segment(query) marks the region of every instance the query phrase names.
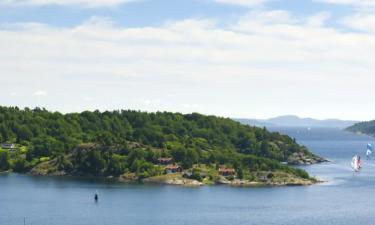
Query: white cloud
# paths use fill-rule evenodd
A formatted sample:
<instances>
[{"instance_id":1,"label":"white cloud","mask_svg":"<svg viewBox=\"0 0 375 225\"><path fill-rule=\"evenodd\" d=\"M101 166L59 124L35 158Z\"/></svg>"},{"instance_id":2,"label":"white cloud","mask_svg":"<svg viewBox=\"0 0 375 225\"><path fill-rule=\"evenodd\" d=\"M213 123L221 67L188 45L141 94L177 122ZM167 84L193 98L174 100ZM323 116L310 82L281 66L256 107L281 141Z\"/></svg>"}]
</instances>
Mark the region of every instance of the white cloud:
<instances>
[{"instance_id":1,"label":"white cloud","mask_svg":"<svg viewBox=\"0 0 375 225\"><path fill-rule=\"evenodd\" d=\"M314 26L323 26L327 20L331 17L331 14L328 12L320 12L308 18L307 19L307 25Z\"/></svg>"},{"instance_id":2,"label":"white cloud","mask_svg":"<svg viewBox=\"0 0 375 225\"><path fill-rule=\"evenodd\" d=\"M111 7L131 2L138 0L0 0L0 5L11 5L15 6L22 5L39 6L48 5L59 5L63 6L76 5L87 7Z\"/></svg>"},{"instance_id":3,"label":"white cloud","mask_svg":"<svg viewBox=\"0 0 375 225\"><path fill-rule=\"evenodd\" d=\"M251 12L247 15L242 17L240 21L253 21L254 23L271 24L285 24L290 23L288 24L294 23L296 22L294 18L290 15L290 12L282 10L274 10L270 11L253 11Z\"/></svg>"},{"instance_id":4,"label":"white cloud","mask_svg":"<svg viewBox=\"0 0 375 225\"><path fill-rule=\"evenodd\" d=\"M172 22L156 27L125 28L116 26L106 19L95 18L76 27L66 28L50 27L46 25L13 25L0 26L0 82L4 85L0 92L0 102L11 105L30 106L37 104L54 110L71 111L79 111L85 109L111 109L128 108L146 110L160 110L188 112L197 111L203 113L237 117L268 117L280 114L299 114L303 116L372 119L375 105L367 104L375 95L373 70L375 70L375 35L362 33L344 32L324 26L324 18L310 20L306 18L298 19L283 10L251 13L226 27L220 27L212 20L189 20ZM23 97L16 101L4 97L15 87L27 94L40 89L39 95L45 95L36 102L35 98ZM78 96L89 96L93 101L89 101ZM53 96L46 93L54 92Z\"/></svg>"},{"instance_id":5,"label":"white cloud","mask_svg":"<svg viewBox=\"0 0 375 225\"><path fill-rule=\"evenodd\" d=\"M341 22L345 25L351 28L367 32L375 33L375 15L363 14L357 14L355 15L348 16L344 18L343 18Z\"/></svg>"},{"instance_id":6,"label":"white cloud","mask_svg":"<svg viewBox=\"0 0 375 225\"><path fill-rule=\"evenodd\" d=\"M278 10L271 11L253 11L242 17L234 24L232 26L233 30L244 32L261 32L265 28L277 25L290 25L295 23L296 21L293 19L288 11Z\"/></svg>"},{"instance_id":7,"label":"white cloud","mask_svg":"<svg viewBox=\"0 0 375 225\"><path fill-rule=\"evenodd\" d=\"M47 94L47 92L39 90L40 91L36 91L32 94L35 96L46 96Z\"/></svg>"},{"instance_id":8,"label":"white cloud","mask_svg":"<svg viewBox=\"0 0 375 225\"><path fill-rule=\"evenodd\" d=\"M222 4L238 5L248 7L252 7L258 5L259 5L268 1L271 1L269 0L212 0L215 2Z\"/></svg>"}]
</instances>

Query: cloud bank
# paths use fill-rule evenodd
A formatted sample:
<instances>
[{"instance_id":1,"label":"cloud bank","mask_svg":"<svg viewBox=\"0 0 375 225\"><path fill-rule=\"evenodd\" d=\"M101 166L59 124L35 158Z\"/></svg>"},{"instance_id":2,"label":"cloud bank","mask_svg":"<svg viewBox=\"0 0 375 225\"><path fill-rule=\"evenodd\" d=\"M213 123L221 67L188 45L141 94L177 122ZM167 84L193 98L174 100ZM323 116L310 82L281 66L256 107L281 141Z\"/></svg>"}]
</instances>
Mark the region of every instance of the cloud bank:
<instances>
[{"instance_id":1,"label":"cloud bank","mask_svg":"<svg viewBox=\"0 0 375 225\"><path fill-rule=\"evenodd\" d=\"M128 28L114 25L110 20L96 17L76 26L67 28L58 28L43 24L29 23L0 25L0 71L3 87L0 93L18 92L16 96L8 97L0 97L2 104L12 104L27 105L38 104L53 109L65 111L78 111L86 109L105 109L128 108L152 111L161 110L186 112L197 111L203 113L237 117L266 117L292 113L323 118L331 117L350 118L372 118L375 107L367 102L375 96L373 71L375 70L375 34L364 32L345 32L325 26L329 14L322 12L302 19L294 17L288 11L276 11L254 11L225 26L218 26L219 22L212 19L192 19L170 22L160 26ZM35 103L29 95L36 90L42 90L48 94Z\"/></svg>"}]
</instances>

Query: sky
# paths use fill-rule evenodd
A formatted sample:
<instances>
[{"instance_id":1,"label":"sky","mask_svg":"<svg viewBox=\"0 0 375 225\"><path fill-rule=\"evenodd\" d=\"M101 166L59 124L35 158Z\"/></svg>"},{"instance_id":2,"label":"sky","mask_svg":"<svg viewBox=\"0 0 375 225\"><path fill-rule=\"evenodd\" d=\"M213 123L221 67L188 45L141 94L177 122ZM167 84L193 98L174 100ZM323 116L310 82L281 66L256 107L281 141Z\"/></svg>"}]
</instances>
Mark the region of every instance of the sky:
<instances>
[{"instance_id":1,"label":"sky","mask_svg":"<svg viewBox=\"0 0 375 225\"><path fill-rule=\"evenodd\" d=\"M281 115L292 114L304 117L366 120L375 119L375 0L122 0L0 0L0 105L24 107L44 107L50 110L65 112L79 112L85 110L101 110L132 109L146 111L196 112L227 117L246 118L267 118Z\"/></svg>"}]
</instances>

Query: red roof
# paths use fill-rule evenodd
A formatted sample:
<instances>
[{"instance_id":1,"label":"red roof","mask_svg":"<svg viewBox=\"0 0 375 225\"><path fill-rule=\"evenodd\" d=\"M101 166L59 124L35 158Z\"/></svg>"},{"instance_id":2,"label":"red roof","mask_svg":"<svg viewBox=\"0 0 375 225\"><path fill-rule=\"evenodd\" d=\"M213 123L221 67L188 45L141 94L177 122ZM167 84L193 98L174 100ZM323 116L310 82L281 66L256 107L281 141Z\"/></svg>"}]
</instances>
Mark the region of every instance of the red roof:
<instances>
[{"instance_id":1,"label":"red roof","mask_svg":"<svg viewBox=\"0 0 375 225\"><path fill-rule=\"evenodd\" d=\"M172 161L172 158L162 157L157 160L160 162L167 162Z\"/></svg>"},{"instance_id":2,"label":"red roof","mask_svg":"<svg viewBox=\"0 0 375 225\"><path fill-rule=\"evenodd\" d=\"M175 164L169 164L171 165L167 165L165 168L165 169L174 170L178 169L181 167Z\"/></svg>"},{"instance_id":3,"label":"red roof","mask_svg":"<svg viewBox=\"0 0 375 225\"><path fill-rule=\"evenodd\" d=\"M224 173L233 173L236 171L232 168L219 168L219 172Z\"/></svg>"}]
</instances>

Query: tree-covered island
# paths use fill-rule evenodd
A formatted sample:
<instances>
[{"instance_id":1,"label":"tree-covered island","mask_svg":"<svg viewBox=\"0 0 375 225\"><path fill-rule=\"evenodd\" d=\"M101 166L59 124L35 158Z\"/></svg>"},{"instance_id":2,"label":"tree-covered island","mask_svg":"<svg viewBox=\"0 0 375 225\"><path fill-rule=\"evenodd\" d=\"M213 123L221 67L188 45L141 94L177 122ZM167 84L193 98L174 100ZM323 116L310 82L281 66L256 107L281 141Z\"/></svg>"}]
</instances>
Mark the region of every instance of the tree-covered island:
<instances>
[{"instance_id":1,"label":"tree-covered island","mask_svg":"<svg viewBox=\"0 0 375 225\"><path fill-rule=\"evenodd\" d=\"M357 133L364 134L371 136L375 136L375 120L371 120L373 121L366 121L357 123L351 126L346 128L346 131Z\"/></svg>"},{"instance_id":2,"label":"tree-covered island","mask_svg":"<svg viewBox=\"0 0 375 225\"><path fill-rule=\"evenodd\" d=\"M306 147L298 145L292 138L275 132L271 133L265 129L243 125L230 119L213 116L207 116L196 113L186 114L164 112L150 113L127 110L98 112L100 111L64 114L57 112L51 112L41 108L29 109L20 109L16 107L0 107L0 141L2 145L0 151L0 170L43 175L97 176L122 181L150 182L189 185L214 184L218 183L234 185L303 185L315 183L315 179L311 177L303 170L291 167L286 164L311 164L325 161L308 151Z\"/></svg>"}]
</instances>

